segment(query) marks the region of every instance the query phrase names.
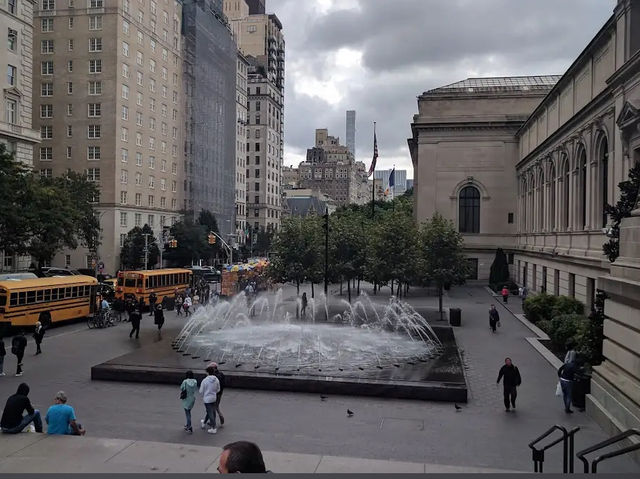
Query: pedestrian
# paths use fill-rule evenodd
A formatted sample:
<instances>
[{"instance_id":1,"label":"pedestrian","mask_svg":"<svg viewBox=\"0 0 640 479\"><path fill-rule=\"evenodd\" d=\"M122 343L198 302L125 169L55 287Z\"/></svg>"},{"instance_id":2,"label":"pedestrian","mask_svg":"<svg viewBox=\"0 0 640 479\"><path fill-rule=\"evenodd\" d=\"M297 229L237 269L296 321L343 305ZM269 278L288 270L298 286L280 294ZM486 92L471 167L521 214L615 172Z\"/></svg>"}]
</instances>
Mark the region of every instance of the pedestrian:
<instances>
[{"instance_id":1,"label":"pedestrian","mask_svg":"<svg viewBox=\"0 0 640 479\"><path fill-rule=\"evenodd\" d=\"M575 361L571 361L562 365L558 370L558 375L562 392L563 400L565 408L565 412L569 414L574 413L571 409L573 384L575 380L575 376L577 371L577 365Z\"/></svg>"},{"instance_id":2,"label":"pedestrian","mask_svg":"<svg viewBox=\"0 0 640 479\"><path fill-rule=\"evenodd\" d=\"M187 317L191 315L190 307L191 309L192 304L193 304L190 296L186 296L183 303L183 307L185 314L186 318Z\"/></svg>"},{"instance_id":3,"label":"pedestrian","mask_svg":"<svg viewBox=\"0 0 640 479\"><path fill-rule=\"evenodd\" d=\"M223 426L225 422L224 416L222 414L220 410L220 405L226 382L225 376L219 369L217 363L213 362L207 366L213 368L214 374L218 380L220 387L220 389L216 397L215 407L219 418L220 426Z\"/></svg>"},{"instance_id":4,"label":"pedestrian","mask_svg":"<svg viewBox=\"0 0 640 479\"><path fill-rule=\"evenodd\" d=\"M85 434L86 432L78 422L77 424L74 408L67 404L67 397L64 391L59 391L54 398L54 405L50 406L45 417L47 425L47 434L56 435L73 435L80 436Z\"/></svg>"},{"instance_id":5,"label":"pedestrian","mask_svg":"<svg viewBox=\"0 0 640 479\"><path fill-rule=\"evenodd\" d=\"M6 355L6 351L5 347L4 338L0 337L0 376L5 376L4 369L3 371L4 363L4 359Z\"/></svg>"},{"instance_id":6,"label":"pedestrian","mask_svg":"<svg viewBox=\"0 0 640 479\"><path fill-rule=\"evenodd\" d=\"M177 316L180 316L182 313L183 304L183 300L182 295L177 294L175 301L175 307Z\"/></svg>"},{"instance_id":7,"label":"pedestrian","mask_svg":"<svg viewBox=\"0 0 640 479\"><path fill-rule=\"evenodd\" d=\"M16 355L17 361L17 365L16 376L22 376L23 372L22 368L23 364L22 362L25 350L27 345L27 341L24 334L24 330L21 329L18 335L14 336L12 339L12 354Z\"/></svg>"},{"instance_id":8,"label":"pedestrian","mask_svg":"<svg viewBox=\"0 0 640 479\"><path fill-rule=\"evenodd\" d=\"M135 339L139 339L140 325L142 317L141 310L137 307L136 307L129 311L129 321L131 322L132 328L129 336L131 339L135 331Z\"/></svg>"},{"instance_id":9,"label":"pedestrian","mask_svg":"<svg viewBox=\"0 0 640 479\"><path fill-rule=\"evenodd\" d=\"M150 315L148 316L153 316L155 311L155 305L157 301L157 296L155 292L151 292L149 296L149 301Z\"/></svg>"},{"instance_id":10,"label":"pedestrian","mask_svg":"<svg viewBox=\"0 0 640 479\"><path fill-rule=\"evenodd\" d=\"M139 311L142 314L144 311L145 305L145 301L143 297L141 297L138 303Z\"/></svg>"},{"instance_id":11,"label":"pedestrian","mask_svg":"<svg viewBox=\"0 0 640 479\"><path fill-rule=\"evenodd\" d=\"M245 441L239 441L225 445L219 459L219 464L217 468L218 472L222 474L245 473L267 473L262 453L257 445L253 443Z\"/></svg>"},{"instance_id":12,"label":"pedestrian","mask_svg":"<svg viewBox=\"0 0 640 479\"><path fill-rule=\"evenodd\" d=\"M571 339L567 341L566 346L567 352L564 359L564 363L576 362L577 360L577 352L575 349L575 341Z\"/></svg>"},{"instance_id":13,"label":"pedestrian","mask_svg":"<svg viewBox=\"0 0 640 479\"><path fill-rule=\"evenodd\" d=\"M489 313L489 321L490 327L493 333L497 332L496 331L496 327L500 322L499 312L497 311L496 307L492 303Z\"/></svg>"},{"instance_id":14,"label":"pedestrian","mask_svg":"<svg viewBox=\"0 0 640 479\"><path fill-rule=\"evenodd\" d=\"M307 295L305 291L302 296L301 303L301 312L302 318L306 318L306 310L308 303Z\"/></svg>"},{"instance_id":15,"label":"pedestrian","mask_svg":"<svg viewBox=\"0 0 640 479\"><path fill-rule=\"evenodd\" d=\"M154 324L156 324L158 329L158 335L161 339L161 330L165 320L162 305L158 304L155 309L154 314Z\"/></svg>"},{"instance_id":16,"label":"pedestrian","mask_svg":"<svg viewBox=\"0 0 640 479\"><path fill-rule=\"evenodd\" d=\"M527 298L528 292L528 291L525 285L521 289L520 295L522 300L522 306L524 309L525 302Z\"/></svg>"},{"instance_id":17,"label":"pedestrian","mask_svg":"<svg viewBox=\"0 0 640 479\"><path fill-rule=\"evenodd\" d=\"M0 422L0 427L3 433L10 434L16 434L21 432L33 421L36 432L43 433L41 416L39 411L33 408L28 397L30 389L26 383L21 383L18 387L16 393L7 399ZM23 416L25 409L27 414Z\"/></svg>"},{"instance_id":18,"label":"pedestrian","mask_svg":"<svg viewBox=\"0 0 640 479\"><path fill-rule=\"evenodd\" d=\"M184 428L185 431L191 434L193 431L191 417L191 411L194 406L196 393L198 390L197 382L192 371L187 371L185 377L180 387L180 398L182 401L182 406L185 412L186 420L186 424Z\"/></svg>"},{"instance_id":19,"label":"pedestrian","mask_svg":"<svg viewBox=\"0 0 640 479\"><path fill-rule=\"evenodd\" d=\"M506 285L505 285L502 290L501 293L503 298L503 302L506 303L508 303L509 291Z\"/></svg>"},{"instance_id":20,"label":"pedestrian","mask_svg":"<svg viewBox=\"0 0 640 479\"><path fill-rule=\"evenodd\" d=\"M509 412L511 409L516 410L517 387L521 386L521 377L518 369L512 362L511 358L506 358L505 363L501 368L498 375L497 384L499 384L501 379L504 378L503 383L503 388L504 404L506 412Z\"/></svg>"},{"instance_id":21,"label":"pedestrian","mask_svg":"<svg viewBox=\"0 0 640 479\"><path fill-rule=\"evenodd\" d=\"M37 321L35 326L35 330L33 336L34 339L36 344L37 350L35 354L37 355L42 353L41 349L41 345L43 338L45 334L45 329L41 323L40 321Z\"/></svg>"},{"instance_id":22,"label":"pedestrian","mask_svg":"<svg viewBox=\"0 0 640 479\"><path fill-rule=\"evenodd\" d=\"M206 425L209 424L208 434L217 434L215 413L216 412L215 405L217 397L217 394L220 390L220 384L217 378L214 374L214 368L208 367L206 368L207 376L201 383L199 391L203 398L206 413L205 418L201 420L201 428L205 429Z\"/></svg>"}]
</instances>

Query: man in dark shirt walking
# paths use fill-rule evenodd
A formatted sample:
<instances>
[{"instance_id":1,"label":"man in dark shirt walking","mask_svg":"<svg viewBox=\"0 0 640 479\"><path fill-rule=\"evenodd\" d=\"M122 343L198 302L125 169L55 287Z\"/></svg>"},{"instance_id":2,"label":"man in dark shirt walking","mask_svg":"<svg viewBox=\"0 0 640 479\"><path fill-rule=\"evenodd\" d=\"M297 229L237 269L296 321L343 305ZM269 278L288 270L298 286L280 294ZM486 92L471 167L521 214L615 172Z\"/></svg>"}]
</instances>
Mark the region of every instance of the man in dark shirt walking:
<instances>
[{"instance_id":1,"label":"man in dark shirt walking","mask_svg":"<svg viewBox=\"0 0 640 479\"><path fill-rule=\"evenodd\" d=\"M29 391L29 386L25 383L21 383L18 387L16 394L9 397L6 403L0 422L0 427L3 433L12 434L16 434L21 432L33 421L36 431L42 433L43 431L41 416L39 411L33 408L28 397ZM28 413L23 416L25 409Z\"/></svg>"},{"instance_id":2,"label":"man in dark shirt walking","mask_svg":"<svg viewBox=\"0 0 640 479\"><path fill-rule=\"evenodd\" d=\"M496 331L496 327L500 320L499 313L496 308L495 305L491 305L491 307L489 313L489 318L490 328L494 334Z\"/></svg>"},{"instance_id":3,"label":"man in dark shirt walking","mask_svg":"<svg viewBox=\"0 0 640 479\"><path fill-rule=\"evenodd\" d=\"M135 306L129 311L129 319L132 325L132 329L129 336L131 339L135 331L136 339L139 339L140 324L142 317L141 311L141 307Z\"/></svg>"},{"instance_id":4,"label":"man in dark shirt walking","mask_svg":"<svg viewBox=\"0 0 640 479\"><path fill-rule=\"evenodd\" d=\"M515 410L516 406L517 388L521 383L521 377L518 368L513 365L511 358L505 358L505 365L501 367L497 380L497 384L499 384L501 379L504 378L503 382L504 400L505 409L508 413L511 409L511 408Z\"/></svg>"},{"instance_id":5,"label":"man in dark shirt walking","mask_svg":"<svg viewBox=\"0 0 640 479\"><path fill-rule=\"evenodd\" d=\"M27 341L24 335L24 330L21 330L20 333L12 338L12 353L16 356L17 360L17 365L16 376L22 376L23 373L22 370L23 363L22 362L27 344Z\"/></svg>"}]
</instances>

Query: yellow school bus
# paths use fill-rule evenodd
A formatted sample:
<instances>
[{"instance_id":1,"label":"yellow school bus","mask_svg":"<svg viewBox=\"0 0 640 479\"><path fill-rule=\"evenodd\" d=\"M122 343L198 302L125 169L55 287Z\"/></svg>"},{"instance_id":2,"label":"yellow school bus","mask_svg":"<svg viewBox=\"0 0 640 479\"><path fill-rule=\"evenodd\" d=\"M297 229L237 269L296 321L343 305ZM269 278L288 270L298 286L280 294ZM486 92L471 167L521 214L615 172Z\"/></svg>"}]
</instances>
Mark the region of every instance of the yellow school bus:
<instances>
[{"instance_id":1,"label":"yellow school bus","mask_svg":"<svg viewBox=\"0 0 640 479\"><path fill-rule=\"evenodd\" d=\"M124 300L133 296L138 301L144 299L145 303L149 304L149 296L152 292L156 294L157 299L157 303L161 303L165 296L173 299L176 288L179 292L183 293L190 284L191 280L192 272L185 269L158 269L160 270L137 271L126 271L118 273L118 280L116 288L116 298Z\"/></svg>"},{"instance_id":2,"label":"yellow school bus","mask_svg":"<svg viewBox=\"0 0 640 479\"><path fill-rule=\"evenodd\" d=\"M58 322L86 317L94 313L97 279L87 276L76 275L72 276L0 281L0 326L4 327L11 326L34 326L39 319L45 326Z\"/></svg>"}]
</instances>

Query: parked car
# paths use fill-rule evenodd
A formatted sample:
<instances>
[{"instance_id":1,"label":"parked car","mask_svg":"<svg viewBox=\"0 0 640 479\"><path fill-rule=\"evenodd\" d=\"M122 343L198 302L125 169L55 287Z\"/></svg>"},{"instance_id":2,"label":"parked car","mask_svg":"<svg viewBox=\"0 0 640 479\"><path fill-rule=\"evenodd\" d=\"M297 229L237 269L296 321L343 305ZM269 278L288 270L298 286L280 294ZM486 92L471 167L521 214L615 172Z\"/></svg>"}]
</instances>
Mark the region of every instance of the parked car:
<instances>
[{"instance_id":1,"label":"parked car","mask_svg":"<svg viewBox=\"0 0 640 479\"><path fill-rule=\"evenodd\" d=\"M29 272L18 272L16 273L12 273L0 274L0 281L7 280L17 280L32 279L36 279L37 275L33 273Z\"/></svg>"},{"instance_id":2,"label":"parked car","mask_svg":"<svg viewBox=\"0 0 640 479\"><path fill-rule=\"evenodd\" d=\"M42 272L43 277L66 276L79 275L80 273L78 271L71 269L51 267L46 267L41 269L41 274Z\"/></svg>"}]
</instances>

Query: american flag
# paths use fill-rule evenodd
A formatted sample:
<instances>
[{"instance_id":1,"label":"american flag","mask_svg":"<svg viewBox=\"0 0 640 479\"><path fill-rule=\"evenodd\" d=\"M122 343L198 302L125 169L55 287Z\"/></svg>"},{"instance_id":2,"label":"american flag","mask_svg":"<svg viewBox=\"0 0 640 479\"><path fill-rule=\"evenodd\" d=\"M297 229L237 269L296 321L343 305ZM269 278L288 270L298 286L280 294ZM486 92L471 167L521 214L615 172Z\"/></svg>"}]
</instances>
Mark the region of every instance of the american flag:
<instances>
[{"instance_id":1,"label":"american flag","mask_svg":"<svg viewBox=\"0 0 640 479\"><path fill-rule=\"evenodd\" d=\"M375 130L375 126L374 128L374 152L372 162L368 174L369 177L373 175L375 170L378 157L378 153L377 138Z\"/></svg>"}]
</instances>

